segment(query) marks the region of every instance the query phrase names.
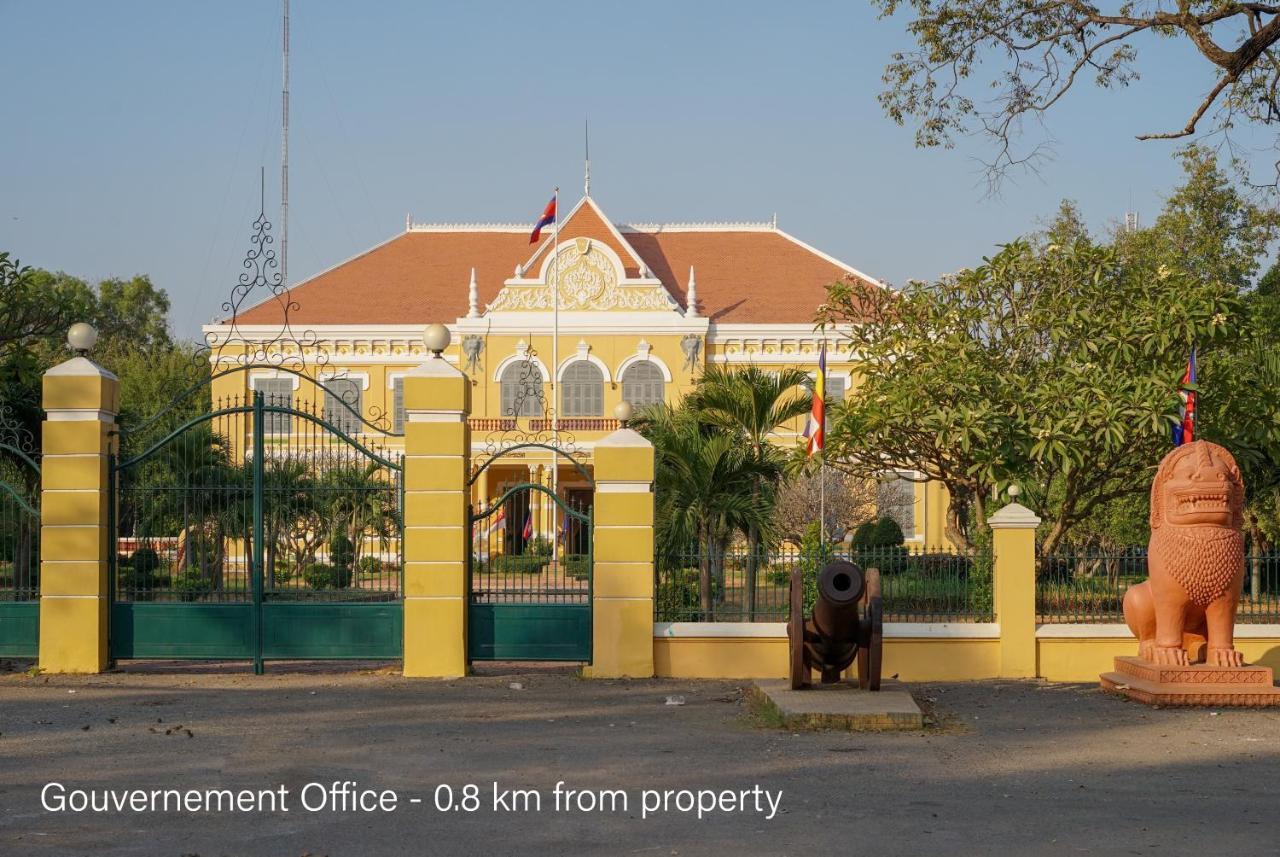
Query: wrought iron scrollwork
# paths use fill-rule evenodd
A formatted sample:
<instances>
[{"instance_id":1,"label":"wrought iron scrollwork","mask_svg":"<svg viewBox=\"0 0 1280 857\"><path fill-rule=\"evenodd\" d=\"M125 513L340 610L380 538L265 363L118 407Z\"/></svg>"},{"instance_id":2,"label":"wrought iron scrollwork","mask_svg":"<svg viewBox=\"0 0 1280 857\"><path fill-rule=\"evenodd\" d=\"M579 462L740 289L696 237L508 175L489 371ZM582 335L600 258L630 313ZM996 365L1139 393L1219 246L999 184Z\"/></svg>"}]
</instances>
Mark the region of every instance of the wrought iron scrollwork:
<instances>
[{"instance_id":1,"label":"wrought iron scrollwork","mask_svg":"<svg viewBox=\"0 0 1280 857\"><path fill-rule=\"evenodd\" d=\"M574 434L559 428L554 405L544 393L542 370L535 349L530 344L517 364L519 368L516 393L510 406L504 407L498 428L485 437L485 459L476 465L481 469L514 446L542 446L556 449L574 461L586 461L585 451L578 448Z\"/></svg>"},{"instance_id":2,"label":"wrought iron scrollwork","mask_svg":"<svg viewBox=\"0 0 1280 857\"><path fill-rule=\"evenodd\" d=\"M38 516L40 497L39 487L41 451L31 431L16 414L9 403L0 400L0 501L11 497L27 514Z\"/></svg>"},{"instance_id":3,"label":"wrought iron scrollwork","mask_svg":"<svg viewBox=\"0 0 1280 857\"><path fill-rule=\"evenodd\" d=\"M362 410L354 406L349 395L331 388L331 381L348 378L348 370L330 367L330 355L319 335L312 329L296 329L292 317L301 307L283 279L273 245L272 224L265 214L265 195L260 197L260 210L251 227L250 246L242 262L243 271L222 306L221 329L206 332L203 345L195 350L192 359L202 371L209 370L208 376L176 397L162 409L139 423L122 427L125 432L137 432L154 424L178 405L224 376L253 369L272 369L306 380L323 391L327 402L345 410L366 429L381 435L401 435L393 427L393 416L385 407L370 403ZM248 311L263 305L276 307L279 315L280 328L266 332L244 330L242 316Z\"/></svg>"},{"instance_id":4,"label":"wrought iron scrollwork","mask_svg":"<svg viewBox=\"0 0 1280 857\"><path fill-rule=\"evenodd\" d=\"M34 439L34 435L27 426L23 424L9 403L0 400L0 448L7 452L11 452L29 461L33 461L40 456L40 450Z\"/></svg>"}]
</instances>

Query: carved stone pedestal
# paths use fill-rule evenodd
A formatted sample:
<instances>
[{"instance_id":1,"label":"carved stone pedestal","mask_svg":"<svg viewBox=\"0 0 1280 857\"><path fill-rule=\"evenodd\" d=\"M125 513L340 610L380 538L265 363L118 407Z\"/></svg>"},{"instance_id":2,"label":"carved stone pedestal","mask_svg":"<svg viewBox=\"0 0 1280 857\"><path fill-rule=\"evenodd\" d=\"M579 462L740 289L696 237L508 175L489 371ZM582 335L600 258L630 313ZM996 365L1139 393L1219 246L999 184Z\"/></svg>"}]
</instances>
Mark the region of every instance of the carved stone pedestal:
<instances>
[{"instance_id":1,"label":"carved stone pedestal","mask_svg":"<svg viewBox=\"0 0 1280 857\"><path fill-rule=\"evenodd\" d=\"M1149 704L1176 706L1280 707L1280 688L1275 687L1272 669L1260 666L1224 667L1199 664L1184 666L1159 665L1137 657L1116 657L1114 671L1100 675L1101 687L1105 690L1122 694L1134 700Z\"/></svg>"}]
</instances>

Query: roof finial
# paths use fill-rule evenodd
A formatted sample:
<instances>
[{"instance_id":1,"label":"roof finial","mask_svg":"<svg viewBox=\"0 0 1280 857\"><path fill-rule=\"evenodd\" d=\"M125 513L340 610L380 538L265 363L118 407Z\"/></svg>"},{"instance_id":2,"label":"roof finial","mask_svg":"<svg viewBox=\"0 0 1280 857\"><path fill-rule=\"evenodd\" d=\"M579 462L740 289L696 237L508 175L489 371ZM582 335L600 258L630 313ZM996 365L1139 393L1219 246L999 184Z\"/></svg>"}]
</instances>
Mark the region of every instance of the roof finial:
<instances>
[{"instance_id":1,"label":"roof finial","mask_svg":"<svg viewBox=\"0 0 1280 857\"><path fill-rule=\"evenodd\" d=\"M473 266L471 269L468 293L468 318L478 318L480 314L478 308L478 289L475 269Z\"/></svg>"},{"instance_id":2,"label":"roof finial","mask_svg":"<svg viewBox=\"0 0 1280 857\"><path fill-rule=\"evenodd\" d=\"M590 197L590 169L589 146L589 121L584 117L584 196Z\"/></svg>"},{"instance_id":3,"label":"roof finial","mask_svg":"<svg viewBox=\"0 0 1280 857\"><path fill-rule=\"evenodd\" d=\"M412 225L411 213L407 212L406 217L405 226L406 232L411 231Z\"/></svg>"},{"instance_id":4,"label":"roof finial","mask_svg":"<svg viewBox=\"0 0 1280 857\"><path fill-rule=\"evenodd\" d=\"M772 218L771 225L774 230L777 230L777 214L778 213L774 212Z\"/></svg>"},{"instance_id":5,"label":"roof finial","mask_svg":"<svg viewBox=\"0 0 1280 857\"><path fill-rule=\"evenodd\" d=\"M690 268L686 298L686 307L685 316L691 318L697 318L699 315L697 305L696 281L694 268L691 264Z\"/></svg>"}]
</instances>

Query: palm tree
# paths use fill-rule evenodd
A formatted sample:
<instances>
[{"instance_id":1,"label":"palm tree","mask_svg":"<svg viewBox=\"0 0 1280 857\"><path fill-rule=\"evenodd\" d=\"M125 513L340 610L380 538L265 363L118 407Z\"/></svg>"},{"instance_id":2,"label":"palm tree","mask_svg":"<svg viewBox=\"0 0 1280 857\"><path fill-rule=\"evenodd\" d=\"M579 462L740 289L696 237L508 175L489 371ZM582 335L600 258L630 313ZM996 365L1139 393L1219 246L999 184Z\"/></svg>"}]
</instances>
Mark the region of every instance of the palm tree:
<instances>
[{"instance_id":1,"label":"palm tree","mask_svg":"<svg viewBox=\"0 0 1280 857\"><path fill-rule=\"evenodd\" d=\"M270 590L277 586L276 573L277 557L282 547L287 550L289 536L294 532L300 518L310 518L309 513L315 503L314 482L306 458L291 456L264 460L262 510L264 537L265 587ZM295 573L301 573L303 569L299 567Z\"/></svg>"},{"instance_id":2,"label":"palm tree","mask_svg":"<svg viewBox=\"0 0 1280 857\"><path fill-rule=\"evenodd\" d=\"M656 520L658 557L673 558L693 544L699 545L699 599L703 616L711 617L713 609L712 579L716 576L725 549L734 531L772 534L768 505L754 488L762 475L738 436L701 419L701 413L686 400L678 410L664 404L646 408L633 423L655 446Z\"/></svg>"},{"instance_id":3,"label":"palm tree","mask_svg":"<svg viewBox=\"0 0 1280 857\"><path fill-rule=\"evenodd\" d=\"M381 464L370 460L352 460L331 467L321 477L321 486L328 495L328 516L334 527L334 531L343 534L352 543L352 568L357 568L364 549L364 538L370 534L385 538L394 524L395 508L392 502L394 483L383 477Z\"/></svg>"},{"instance_id":4,"label":"palm tree","mask_svg":"<svg viewBox=\"0 0 1280 857\"><path fill-rule=\"evenodd\" d=\"M706 370L698 384L694 397L706 420L741 438L756 473L751 489L753 498L772 507L771 501L784 477L787 464L787 452L769 439L781 426L807 413L811 407L811 396L803 392L810 379L808 373L795 368L767 371L755 366L734 369L712 366ZM746 574L748 616L755 619L757 572L761 557L762 530L754 525L747 530L748 552Z\"/></svg>"},{"instance_id":5,"label":"palm tree","mask_svg":"<svg viewBox=\"0 0 1280 857\"><path fill-rule=\"evenodd\" d=\"M231 459L229 442L206 421L183 430L162 446L151 461L140 462L141 478L130 493L141 537L154 536L165 520L178 523L180 573L194 569L207 579L214 590L222 586L223 542L228 509L234 507L245 485Z\"/></svg>"}]
</instances>

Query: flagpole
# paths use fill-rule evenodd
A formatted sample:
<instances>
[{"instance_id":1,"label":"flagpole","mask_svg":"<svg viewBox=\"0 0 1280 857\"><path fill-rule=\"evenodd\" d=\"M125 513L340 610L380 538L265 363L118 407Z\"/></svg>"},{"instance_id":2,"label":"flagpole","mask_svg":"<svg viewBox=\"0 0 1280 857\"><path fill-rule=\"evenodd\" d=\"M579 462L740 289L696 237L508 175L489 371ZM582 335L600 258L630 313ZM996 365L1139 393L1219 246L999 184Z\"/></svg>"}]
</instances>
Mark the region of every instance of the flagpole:
<instances>
[{"instance_id":1,"label":"flagpole","mask_svg":"<svg viewBox=\"0 0 1280 857\"><path fill-rule=\"evenodd\" d=\"M559 368L558 349L559 318L558 261L558 243L559 221L558 186L554 190L554 207L552 264L553 330L553 366L551 371L552 377L552 401L551 405L553 446L558 448L558 372ZM556 555L558 506L554 499L551 505L551 530L550 535L553 559ZM558 467L557 452L551 451L551 486L553 497L558 496Z\"/></svg>"},{"instance_id":2,"label":"flagpole","mask_svg":"<svg viewBox=\"0 0 1280 857\"><path fill-rule=\"evenodd\" d=\"M827 535L825 519L825 452L822 452L820 462L820 522L821 542L824 549L827 541Z\"/></svg>"}]
</instances>

